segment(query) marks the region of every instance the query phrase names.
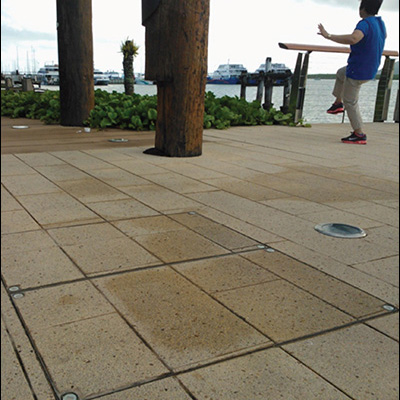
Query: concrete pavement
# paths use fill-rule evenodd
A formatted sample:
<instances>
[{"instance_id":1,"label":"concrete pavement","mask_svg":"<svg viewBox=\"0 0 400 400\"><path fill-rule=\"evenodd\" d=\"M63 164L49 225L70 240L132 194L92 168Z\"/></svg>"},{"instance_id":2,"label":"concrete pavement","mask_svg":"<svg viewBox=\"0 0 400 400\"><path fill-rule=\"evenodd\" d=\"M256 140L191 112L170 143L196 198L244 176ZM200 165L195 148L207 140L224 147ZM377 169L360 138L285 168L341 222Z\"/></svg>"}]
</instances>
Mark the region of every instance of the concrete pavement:
<instances>
[{"instance_id":1,"label":"concrete pavement","mask_svg":"<svg viewBox=\"0 0 400 400\"><path fill-rule=\"evenodd\" d=\"M62 137L58 138L57 150L18 150L18 142L9 154L2 154L1 219L1 305L1 400L184 400L188 399L209 400L339 400L396 400L399 395L398 373L399 275L399 193L398 124L368 124L369 142L367 146L344 145L338 140L350 130L346 125L316 125L309 129L277 127L255 127L205 132L204 155L198 158L174 159L143 155L147 145L139 142L78 149L62 148ZM341 222L363 228L369 235L363 239L341 239L324 236L314 230L318 223Z\"/></svg>"}]
</instances>

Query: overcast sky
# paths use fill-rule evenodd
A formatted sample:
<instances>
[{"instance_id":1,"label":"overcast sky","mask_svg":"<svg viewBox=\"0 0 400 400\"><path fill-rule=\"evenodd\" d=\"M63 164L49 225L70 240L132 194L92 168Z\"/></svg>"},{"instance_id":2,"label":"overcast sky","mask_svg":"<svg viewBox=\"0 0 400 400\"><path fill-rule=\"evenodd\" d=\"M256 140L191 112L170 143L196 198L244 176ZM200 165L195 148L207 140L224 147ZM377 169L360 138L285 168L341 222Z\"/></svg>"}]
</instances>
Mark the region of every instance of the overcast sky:
<instances>
[{"instance_id":1,"label":"overcast sky","mask_svg":"<svg viewBox=\"0 0 400 400\"><path fill-rule=\"evenodd\" d=\"M296 52L279 49L278 42L314 44L330 44L317 34L318 23L322 22L330 33L340 34L351 33L360 19L358 14L359 0L211 0L210 34L209 39L209 72L215 71L219 64L232 63L243 64L250 72L254 71L270 56L275 63L285 63L293 70L297 56ZM1 71L8 71L19 67L19 71L32 70L35 63L37 69L47 63L58 62L56 27L56 0L1 0ZM145 48L144 43L145 29L141 24L141 0L92 0L93 14L94 65L96 69L122 71L122 57L119 51L121 42L127 38L132 39L140 46L139 55L135 60L135 72L144 72L144 60ZM387 25L388 31L387 49L399 50L399 0L385 0L380 13ZM347 55L312 54L310 68L310 73L332 73L346 63Z\"/></svg>"}]
</instances>

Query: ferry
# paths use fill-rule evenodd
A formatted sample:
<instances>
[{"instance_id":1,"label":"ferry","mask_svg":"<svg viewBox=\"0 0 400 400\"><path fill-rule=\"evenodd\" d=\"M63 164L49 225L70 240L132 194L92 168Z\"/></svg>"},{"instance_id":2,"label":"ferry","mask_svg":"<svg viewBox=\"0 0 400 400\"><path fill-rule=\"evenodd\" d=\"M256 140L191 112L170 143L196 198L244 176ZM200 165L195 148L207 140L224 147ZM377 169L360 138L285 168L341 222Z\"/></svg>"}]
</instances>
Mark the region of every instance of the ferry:
<instances>
[{"instance_id":1,"label":"ferry","mask_svg":"<svg viewBox=\"0 0 400 400\"><path fill-rule=\"evenodd\" d=\"M41 84L50 85L59 85L59 66L56 64L46 64L44 67L40 68L36 75L38 80Z\"/></svg>"},{"instance_id":2,"label":"ferry","mask_svg":"<svg viewBox=\"0 0 400 400\"><path fill-rule=\"evenodd\" d=\"M280 63L272 63L267 66L266 64L261 64L259 68L256 71L256 73L263 71L267 73L281 74L285 75L286 74L290 75L291 74L291 70L284 64Z\"/></svg>"},{"instance_id":3,"label":"ferry","mask_svg":"<svg viewBox=\"0 0 400 400\"><path fill-rule=\"evenodd\" d=\"M210 74L207 78L207 84L229 84L231 85L240 84L240 77L243 72L247 73L247 69L241 64L221 64L218 68L214 73Z\"/></svg>"},{"instance_id":4,"label":"ferry","mask_svg":"<svg viewBox=\"0 0 400 400\"><path fill-rule=\"evenodd\" d=\"M153 85L154 83L154 82L146 80L145 78L145 74L143 73L136 73L135 76L135 84L138 85Z\"/></svg>"},{"instance_id":5,"label":"ferry","mask_svg":"<svg viewBox=\"0 0 400 400\"><path fill-rule=\"evenodd\" d=\"M261 64L259 68L255 72L248 75L247 86L258 86L259 82L259 76L260 72L264 72L267 74L272 74L274 81L274 86L280 86L284 85L287 79L292 76L292 71L284 64L279 63L274 64L270 63L268 64Z\"/></svg>"},{"instance_id":6,"label":"ferry","mask_svg":"<svg viewBox=\"0 0 400 400\"><path fill-rule=\"evenodd\" d=\"M95 69L94 72L94 85L97 86L106 86L110 83L110 79L107 74L97 69Z\"/></svg>"},{"instance_id":7,"label":"ferry","mask_svg":"<svg viewBox=\"0 0 400 400\"><path fill-rule=\"evenodd\" d=\"M118 82L122 81L122 78L120 73L115 71L111 71L109 70L105 72L105 74L109 79L111 84L112 83Z\"/></svg>"}]
</instances>

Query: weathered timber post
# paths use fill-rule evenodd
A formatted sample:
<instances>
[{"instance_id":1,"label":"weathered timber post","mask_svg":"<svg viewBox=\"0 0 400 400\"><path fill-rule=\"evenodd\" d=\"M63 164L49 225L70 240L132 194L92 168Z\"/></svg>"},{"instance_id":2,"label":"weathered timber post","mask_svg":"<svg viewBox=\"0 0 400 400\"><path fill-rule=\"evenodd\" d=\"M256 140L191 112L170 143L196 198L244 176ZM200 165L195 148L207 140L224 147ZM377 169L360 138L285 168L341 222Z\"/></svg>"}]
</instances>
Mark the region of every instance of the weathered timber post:
<instances>
[{"instance_id":1,"label":"weathered timber post","mask_svg":"<svg viewBox=\"0 0 400 400\"><path fill-rule=\"evenodd\" d=\"M303 53L299 53L298 56L294 73L292 81L292 85L289 103L289 111L294 117L295 115L298 101L300 82L302 65L303 61Z\"/></svg>"},{"instance_id":2,"label":"weathered timber post","mask_svg":"<svg viewBox=\"0 0 400 400\"><path fill-rule=\"evenodd\" d=\"M150 149L148 153L165 155L172 157L189 157L202 155L205 93L207 70L208 40L210 0L142 0L143 12L143 24L146 28L146 79L156 81L158 90L158 110L155 144L155 149Z\"/></svg>"},{"instance_id":3,"label":"weathered timber post","mask_svg":"<svg viewBox=\"0 0 400 400\"><path fill-rule=\"evenodd\" d=\"M281 107L281 111L285 114L287 114L289 111L290 94L291 90L291 78L286 78L288 79L285 79L283 91L283 106Z\"/></svg>"},{"instance_id":4,"label":"weathered timber post","mask_svg":"<svg viewBox=\"0 0 400 400\"><path fill-rule=\"evenodd\" d=\"M89 117L90 112L94 107L94 76L93 53L92 16L92 5L91 0L57 0L58 53L59 61L60 93L61 117L61 125L68 126L82 126L84 121Z\"/></svg>"},{"instance_id":5,"label":"weathered timber post","mask_svg":"<svg viewBox=\"0 0 400 400\"><path fill-rule=\"evenodd\" d=\"M298 101L295 114L294 121L296 123L300 121L301 118L302 120L304 107L306 89L306 85L307 81L309 64L309 60L311 52L307 52L304 58L303 66L301 72L299 87Z\"/></svg>"},{"instance_id":6,"label":"weathered timber post","mask_svg":"<svg viewBox=\"0 0 400 400\"><path fill-rule=\"evenodd\" d=\"M400 88L397 93L397 98L395 106L394 117L394 122L399 123L399 116L400 98Z\"/></svg>"},{"instance_id":7,"label":"weathered timber post","mask_svg":"<svg viewBox=\"0 0 400 400\"><path fill-rule=\"evenodd\" d=\"M258 78L257 85L257 91L256 100L260 102L261 103L262 101L264 88L265 82L265 73L264 71L260 71Z\"/></svg>"},{"instance_id":8,"label":"weathered timber post","mask_svg":"<svg viewBox=\"0 0 400 400\"><path fill-rule=\"evenodd\" d=\"M241 86L240 97L242 99L246 99L246 92L248 81L248 73L244 71L242 71L240 77Z\"/></svg>"},{"instance_id":9,"label":"weathered timber post","mask_svg":"<svg viewBox=\"0 0 400 400\"><path fill-rule=\"evenodd\" d=\"M263 104L264 109L269 110L273 107L272 99L273 93L274 80L273 79L270 75L269 77L267 72L267 75L265 79L265 85L264 106Z\"/></svg>"},{"instance_id":10,"label":"weathered timber post","mask_svg":"<svg viewBox=\"0 0 400 400\"><path fill-rule=\"evenodd\" d=\"M295 72L292 79L292 85L289 103L289 111L294 117L294 121L295 123L299 122L303 115L304 104L305 98L307 78L308 74L309 62L311 51L308 51L304 56L304 61L303 58L303 54L299 53L296 65Z\"/></svg>"},{"instance_id":11,"label":"weathered timber post","mask_svg":"<svg viewBox=\"0 0 400 400\"><path fill-rule=\"evenodd\" d=\"M265 68L265 72L264 87L265 85L264 101L263 108L267 110L271 109L272 105L273 106L272 102L273 86L273 81L270 75L268 75L272 67L272 58L268 57L266 60Z\"/></svg>"},{"instance_id":12,"label":"weathered timber post","mask_svg":"<svg viewBox=\"0 0 400 400\"><path fill-rule=\"evenodd\" d=\"M385 122L388 118L388 111L390 102L391 92L394 74L395 59L391 59L390 57L386 57L384 66L381 75L379 82L374 115L374 122Z\"/></svg>"}]
</instances>

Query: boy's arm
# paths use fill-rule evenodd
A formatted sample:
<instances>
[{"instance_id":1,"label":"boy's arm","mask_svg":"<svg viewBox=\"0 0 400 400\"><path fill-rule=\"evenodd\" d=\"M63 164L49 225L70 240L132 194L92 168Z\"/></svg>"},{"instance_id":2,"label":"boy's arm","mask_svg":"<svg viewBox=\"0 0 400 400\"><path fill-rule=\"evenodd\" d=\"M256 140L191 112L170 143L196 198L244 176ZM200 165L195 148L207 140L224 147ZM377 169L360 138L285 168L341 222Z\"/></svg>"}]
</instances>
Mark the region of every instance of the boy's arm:
<instances>
[{"instance_id":1,"label":"boy's arm","mask_svg":"<svg viewBox=\"0 0 400 400\"><path fill-rule=\"evenodd\" d=\"M328 33L322 24L319 25L319 31L321 32L317 33L327 39L340 44L347 45L354 45L360 42L364 37L364 33L360 30L356 29L352 34L348 35L333 35Z\"/></svg>"}]
</instances>

